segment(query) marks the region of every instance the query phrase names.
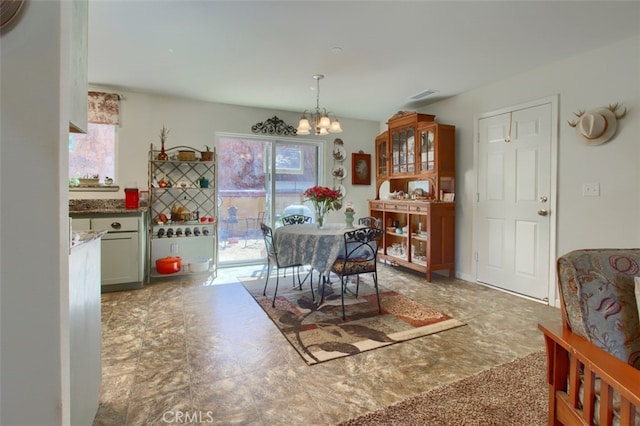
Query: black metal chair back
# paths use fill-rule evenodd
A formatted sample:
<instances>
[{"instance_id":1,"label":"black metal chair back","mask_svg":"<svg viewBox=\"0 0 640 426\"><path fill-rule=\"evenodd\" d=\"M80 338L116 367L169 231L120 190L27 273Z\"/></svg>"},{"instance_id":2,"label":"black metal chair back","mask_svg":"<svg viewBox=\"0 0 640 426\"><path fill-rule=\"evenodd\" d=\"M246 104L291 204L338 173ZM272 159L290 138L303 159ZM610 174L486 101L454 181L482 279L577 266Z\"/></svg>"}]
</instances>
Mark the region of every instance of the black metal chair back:
<instances>
[{"instance_id":1,"label":"black metal chair back","mask_svg":"<svg viewBox=\"0 0 640 426\"><path fill-rule=\"evenodd\" d=\"M274 241L272 228L264 223L260 223L260 226L263 236L267 253L267 271L264 289L263 290L263 295L266 296L266 291L269 280L272 264L277 268L276 273L276 283L272 305L274 308L278 289L279 282L280 268L286 268L291 267L298 272L293 274L292 275L293 284L295 287L295 279L297 275L300 290L302 290L302 282L299 275L299 264L283 265L280 262ZM311 290L313 299L316 300L313 292L313 284L311 279Z\"/></svg>"},{"instance_id":2,"label":"black metal chair back","mask_svg":"<svg viewBox=\"0 0 640 426\"><path fill-rule=\"evenodd\" d=\"M287 225L300 224L311 223L312 219L311 217L303 215L297 214L293 214L295 215L291 215L285 216L281 218L282 224L286 226Z\"/></svg>"},{"instance_id":3,"label":"black metal chair back","mask_svg":"<svg viewBox=\"0 0 640 426\"><path fill-rule=\"evenodd\" d=\"M264 223L260 223L260 228L262 232L266 250L268 258L268 261L273 261L278 267L277 253L274 245L272 228Z\"/></svg>"},{"instance_id":4,"label":"black metal chair back","mask_svg":"<svg viewBox=\"0 0 640 426\"><path fill-rule=\"evenodd\" d=\"M345 247L344 258L338 259L338 263L342 260L344 270L343 275L354 275L368 272L372 272L376 269L377 251L378 246L384 232L378 228L368 227L345 232L344 237Z\"/></svg>"},{"instance_id":5,"label":"black metal chair back","mask_svg":"<svg viewBox=\"0 0 640 426\"><path fill-rule=\"evenodd\" d=\"M381 223L382 223L380 219L370 216L365 217L359 218L358 223L359 225L363 225L369 227L381 229L382 228Z\"/></svg>"},{"instance_id":6,"label":"black metal chair back","mask_svg":"<svg viewBox=\"0 0 640 426\"><path fill-rule=\"evenodd\" d=\"M353 275L359 275L365 273L372 273L376 292L379 312L382 312L381 308L377 278L377 253L383 234L381 229L370 227L367 227L345 232L344 237L345 248L343 257L338 258L334 263L331 271L340 276L342 284L342 292L341 290L343 319L345 319L344 295L348 281L346 278ZM355 297L357 297L359 288L359 279L357 282Z\"/></svg>"}]
</instances>

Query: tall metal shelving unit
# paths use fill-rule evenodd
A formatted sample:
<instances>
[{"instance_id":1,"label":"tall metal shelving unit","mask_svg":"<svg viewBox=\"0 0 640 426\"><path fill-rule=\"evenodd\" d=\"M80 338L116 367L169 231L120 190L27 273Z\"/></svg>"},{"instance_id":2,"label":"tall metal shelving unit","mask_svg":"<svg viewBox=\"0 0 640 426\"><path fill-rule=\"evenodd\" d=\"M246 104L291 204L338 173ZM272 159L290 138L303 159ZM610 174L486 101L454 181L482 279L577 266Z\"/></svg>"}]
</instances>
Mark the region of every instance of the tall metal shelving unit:
<instances>
[{"instance_id":1,"label":"tall metal shelving unit","mask_svg":"<svg viewBox=\"0 0 640 426\"><path fill-rule=\"evenodd\" d=\"M158 160L161 150L155 150L152 143L149 152L148 171L149 204L148 215L148 261L149 281L153 278L191 274L189 263L201 263L209 258L208 271L214 278L217 274L218 250L217 222L218 218L217 191L217 167L215 149L212 161L202 161L199 157L191 161L180 161L179 151L191 151L201 153L197 149L186 146L178 146L166 149L168 160ZM169 256L182 258L182 271L172 274L161 274L157 272L155 260ZM207 187L202 187L202 177L209 181ZM175 211L181 207L182 212L176 215ZM162 221L166 216L166 224Z\"/></svg>"}]
</instances>

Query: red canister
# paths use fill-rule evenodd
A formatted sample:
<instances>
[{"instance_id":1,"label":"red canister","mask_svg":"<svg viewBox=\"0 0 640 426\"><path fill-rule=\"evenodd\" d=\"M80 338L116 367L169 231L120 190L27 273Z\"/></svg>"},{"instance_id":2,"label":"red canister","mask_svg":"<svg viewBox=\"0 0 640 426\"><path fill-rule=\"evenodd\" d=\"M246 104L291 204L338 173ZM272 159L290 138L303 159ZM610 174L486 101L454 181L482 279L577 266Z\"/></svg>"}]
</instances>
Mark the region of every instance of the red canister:
<instances>
[{"instance_id":1,"label":"red canister","mask_svg":"<svg viewBox=\"0 0 640 426\"><path fill-rule=\"evenodd\" d=\"M124 189L125 195L125 208L128 209L137 209L139 204L139 192L137 188L126 188Z\"/></svg>"}]
</instances>

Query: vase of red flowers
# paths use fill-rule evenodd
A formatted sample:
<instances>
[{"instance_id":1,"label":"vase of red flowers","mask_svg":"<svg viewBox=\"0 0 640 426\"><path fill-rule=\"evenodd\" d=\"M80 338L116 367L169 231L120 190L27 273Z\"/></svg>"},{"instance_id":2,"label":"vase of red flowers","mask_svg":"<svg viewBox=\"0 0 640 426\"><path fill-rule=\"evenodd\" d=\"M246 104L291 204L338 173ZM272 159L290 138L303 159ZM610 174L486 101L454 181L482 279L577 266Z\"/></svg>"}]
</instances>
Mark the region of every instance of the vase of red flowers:
<instances>
[{"instance_id":1,"label":"vase of red flowers","mask_svg":"<svg viewBox=\"0 0 640 426\"><path fill-rule=\"evenodd\" d=\"M316 214L316 223L319 228L323 228L326 214L330 211L335 209L340 197L340 193L339 192L328 187L320 186L314 186L305 190L304 195L305 199L311 201L314 206Z\"/></svg>"}]
</instances>

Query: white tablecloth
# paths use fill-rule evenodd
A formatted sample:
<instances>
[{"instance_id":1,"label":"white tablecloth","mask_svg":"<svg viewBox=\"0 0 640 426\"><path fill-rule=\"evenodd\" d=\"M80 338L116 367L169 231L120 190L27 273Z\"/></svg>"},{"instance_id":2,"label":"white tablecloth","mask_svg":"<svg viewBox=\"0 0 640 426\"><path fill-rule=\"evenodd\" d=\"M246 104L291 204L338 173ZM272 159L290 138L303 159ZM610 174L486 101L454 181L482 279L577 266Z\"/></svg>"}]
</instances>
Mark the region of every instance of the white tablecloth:
<instances>
[{"instance_id":1,"label":"white tablecloth","mask_svg":"<svg viewBox=\"0 0 640 426\"><path fill-rule=\"evenodd\" d=\"M332 265L338 256L344 253L344 233L353 229L346 229L344 224L328 224L322 229L318 229L316 224L301 224L284 226L277 228L274 233L274 242L281 264L288 265L300 264L305 265L310 265L316 270L325 275L329 273Z\"/></svg>"}]
</instances>

